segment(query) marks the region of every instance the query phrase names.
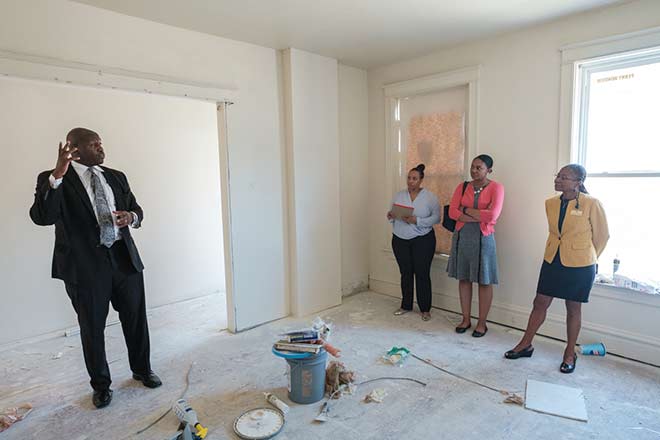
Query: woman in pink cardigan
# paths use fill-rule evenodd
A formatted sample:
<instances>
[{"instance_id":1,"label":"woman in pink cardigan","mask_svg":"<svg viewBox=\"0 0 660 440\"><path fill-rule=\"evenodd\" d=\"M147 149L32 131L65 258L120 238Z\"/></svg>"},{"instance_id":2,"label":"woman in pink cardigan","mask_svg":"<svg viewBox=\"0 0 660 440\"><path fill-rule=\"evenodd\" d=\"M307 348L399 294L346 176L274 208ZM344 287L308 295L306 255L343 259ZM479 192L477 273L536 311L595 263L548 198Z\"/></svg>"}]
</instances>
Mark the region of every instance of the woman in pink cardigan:
<instances>
[{"instance_id":1,"label":"woman in pink cardigan","mask_svg":"<svg viewBox=\"0 0 660 440\"><path fill-rule=\"evenodd\" d=\"M450 203L449 216L457 222L452 239L451 252L447 268L448 275L459 280L459 291L463 320L454 330L458 333L465 333L471 326L472 283L478 283L479 301L479 319L472 337L483 337L488 330L486 323L492 301L493 285L498 283L498 276L494 227L501 212L504 198L504 187L499 183L486 178L492 172L493 160L490 156L483 154L476 157L472 162L470 170L472 181L458 184Z\"/></svg>"}]
</instances>

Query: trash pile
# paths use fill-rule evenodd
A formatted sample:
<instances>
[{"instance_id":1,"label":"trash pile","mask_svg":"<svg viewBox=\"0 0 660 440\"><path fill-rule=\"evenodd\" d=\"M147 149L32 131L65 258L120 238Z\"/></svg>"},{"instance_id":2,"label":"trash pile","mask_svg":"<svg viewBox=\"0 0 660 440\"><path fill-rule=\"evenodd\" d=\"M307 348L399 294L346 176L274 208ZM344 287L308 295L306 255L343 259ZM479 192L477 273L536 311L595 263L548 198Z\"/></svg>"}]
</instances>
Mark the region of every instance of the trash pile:
<instances>
[{"instance_id":1,"label":"trash pile","mask_svg":"<svg viewBox=\"0 0 660 440\"><path fill-rule=\"evenodd\" d=\"M337 399L345 392L348 394L352 394L353 386L356 376L356 372L347 370L344 364L338 361L331 361L326 370L325 391L328 396L333 399Z\"/></svg>"},{"instance_id":2,"label":"trash pile","mask_svg":"<svg viewBox=\"0 0 660 440\"><path fill-rule=\"evenodd\" d=\"M30 404L25 404L18 407L14 407L5 409L0 412L0 432L2 432L9 428L13 424L24 419L31 412L33 408Z\"/></svg>"}]
</instances>

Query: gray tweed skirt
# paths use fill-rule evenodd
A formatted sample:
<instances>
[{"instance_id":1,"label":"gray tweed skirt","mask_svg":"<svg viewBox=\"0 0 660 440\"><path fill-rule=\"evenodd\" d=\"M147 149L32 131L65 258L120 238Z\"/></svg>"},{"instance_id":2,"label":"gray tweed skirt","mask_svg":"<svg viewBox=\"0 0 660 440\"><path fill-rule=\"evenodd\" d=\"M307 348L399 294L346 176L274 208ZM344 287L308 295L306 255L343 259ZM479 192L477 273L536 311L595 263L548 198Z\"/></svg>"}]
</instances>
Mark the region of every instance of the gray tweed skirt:
<instances>
[{"instance_id":1,"label":"gray tweed skirt","mask_svg":"<svg viewBox=\"0 0 660 440\"><path fill-rule=\"evenodd\" d=\"M460 231L453 232L451 250L447 268L448 275L453 278L487 285L498 284L498 275L496 251L496 244L494 233L487 236L483 236L478 222L464 224Z\"/></svg>"}]
</instances>

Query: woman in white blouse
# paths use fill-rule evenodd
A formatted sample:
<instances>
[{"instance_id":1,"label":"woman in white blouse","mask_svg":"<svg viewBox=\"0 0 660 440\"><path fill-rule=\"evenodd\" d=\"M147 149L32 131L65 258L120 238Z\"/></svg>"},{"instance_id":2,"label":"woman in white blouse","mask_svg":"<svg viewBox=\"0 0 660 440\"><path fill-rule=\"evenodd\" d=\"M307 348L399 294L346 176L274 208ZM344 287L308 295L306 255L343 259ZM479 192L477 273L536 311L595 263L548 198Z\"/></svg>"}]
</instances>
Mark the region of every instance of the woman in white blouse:
<instances>
[{"instance_id":1,"label":"woman in white blouse","mask_svg":"<svg viewBox=\"0 0 660 440\"><path fill-rule=\"evenodd\" d=\"M440 222L440 207L436 195L421 187L424 177L425 165L421 164L409 171L407 178L407 189L397 193L393 200L393 206L414 208L410 215L397 218L392 210L387 213L387 218L393 225L392 247L400 270L402 298L401 307L393 313L398 316L411 311L413 307L413 286L416 286L418 304L424 321L428 321L430 317L431 300L432 296L430 272L431 265L435 253L436 241L433 225Z\"/></svg>"}]
</instances>

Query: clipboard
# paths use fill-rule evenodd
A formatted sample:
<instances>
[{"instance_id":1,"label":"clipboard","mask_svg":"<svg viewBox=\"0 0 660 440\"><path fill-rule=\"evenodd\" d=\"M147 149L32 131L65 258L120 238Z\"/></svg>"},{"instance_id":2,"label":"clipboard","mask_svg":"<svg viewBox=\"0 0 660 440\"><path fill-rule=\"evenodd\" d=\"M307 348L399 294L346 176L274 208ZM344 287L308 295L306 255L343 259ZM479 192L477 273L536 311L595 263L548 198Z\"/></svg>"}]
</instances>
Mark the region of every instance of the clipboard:
<instances>
[{"instance_id":1,"label":"clipboard","mask_svg":"<svg viewBox=\"0 0 660 440\"><path fill-rule=\"evenodd\" d=\"M403 205L397 204L393 204L392 207L392 211L391 209L392 214L395 219L402 220L404 216L405 217L412 216L414 209L414 207Z\"/></svg>"}]
</instances>

